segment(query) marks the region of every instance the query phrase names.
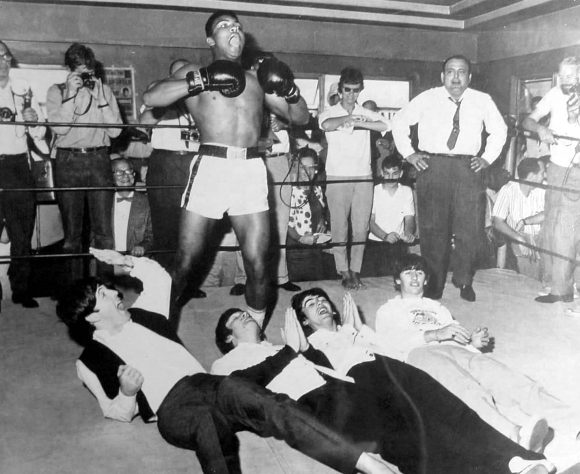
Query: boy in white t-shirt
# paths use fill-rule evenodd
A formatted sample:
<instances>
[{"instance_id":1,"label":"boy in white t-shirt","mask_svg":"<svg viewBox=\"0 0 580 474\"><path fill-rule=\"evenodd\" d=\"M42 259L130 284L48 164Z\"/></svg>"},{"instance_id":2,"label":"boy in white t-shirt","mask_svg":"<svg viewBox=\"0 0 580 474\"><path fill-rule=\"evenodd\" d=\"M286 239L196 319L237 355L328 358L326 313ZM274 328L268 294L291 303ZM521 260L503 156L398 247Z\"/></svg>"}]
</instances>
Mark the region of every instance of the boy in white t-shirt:
<instances>
[{"instance_id":1,"label":"boy in white t-shirt","mask_svg":"<svg viewBox=\"0 0 580 474\"><path fill-rule=\"evenodd\" d=\"M415 240L415 209L413 193L411 188L400 184L399 181L403 175L402 162L395 154L385 157L381 164L380 174L383 181L374 188L373 206L371 214L369 239L388 243L380 254L386 258L385 265L391 266L393 260L398 256L407 253L407 245Z\"/></svg>"}]
</instances>

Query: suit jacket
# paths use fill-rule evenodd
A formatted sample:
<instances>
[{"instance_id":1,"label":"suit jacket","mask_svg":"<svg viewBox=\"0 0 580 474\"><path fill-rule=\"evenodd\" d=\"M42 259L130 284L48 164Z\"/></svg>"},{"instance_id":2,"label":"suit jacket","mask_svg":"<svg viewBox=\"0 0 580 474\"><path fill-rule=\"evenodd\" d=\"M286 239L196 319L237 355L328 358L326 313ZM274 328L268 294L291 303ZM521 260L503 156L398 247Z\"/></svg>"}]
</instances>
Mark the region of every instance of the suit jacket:
<instances>
[{"instance_id":1,"label":"suit jacket","mask_svg":"<svg viewBox=\"0 0 580 474\"><path fill-rule=\"evenodd\" d=\"M135 191L131 205L127 230L127 238L126 247L129 252L136 246L143 246L147 252L153 248L153 235L151 217L151 212L147 195L143 192ZM114 205L113 203L112 220L112 224L114 227Z\"/></svg>"}]
</instances>

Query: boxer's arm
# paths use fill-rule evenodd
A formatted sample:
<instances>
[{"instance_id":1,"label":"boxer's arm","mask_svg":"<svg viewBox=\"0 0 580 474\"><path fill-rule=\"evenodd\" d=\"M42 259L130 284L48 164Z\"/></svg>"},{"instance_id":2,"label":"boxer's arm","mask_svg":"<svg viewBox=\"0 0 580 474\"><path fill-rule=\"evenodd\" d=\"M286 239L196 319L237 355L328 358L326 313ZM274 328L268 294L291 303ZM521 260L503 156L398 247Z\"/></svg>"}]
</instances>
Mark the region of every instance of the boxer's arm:
<instances>
[{"instance_id":1,"label":"boxer's arm","mask_svg":"<svg viewBox=\"0 0 580 474\"><path fill-rule=\"evenodd\" d=\"M166 107L183 98L189 96L189 85L185 78L187 73L191 71L197 71L200 69L197 65L187 64L178 70L171 76L165 79L156 82L151 85L143 95L143 103L148 107Z\"/></svg>"},{"instance_id":2,"label":"boxer's arm","mask_svg":"<svg viewBox=\"0 0 580 474\"><path fill-rule=\"evenodd\" d=\"M265 105L271 112L291 123L299 125L304 125L308 123L309 119L309 114L306 102L301 96L296 104L288 104L285 99L274 94L265 94Z\"/></svg>"}]
</instances>

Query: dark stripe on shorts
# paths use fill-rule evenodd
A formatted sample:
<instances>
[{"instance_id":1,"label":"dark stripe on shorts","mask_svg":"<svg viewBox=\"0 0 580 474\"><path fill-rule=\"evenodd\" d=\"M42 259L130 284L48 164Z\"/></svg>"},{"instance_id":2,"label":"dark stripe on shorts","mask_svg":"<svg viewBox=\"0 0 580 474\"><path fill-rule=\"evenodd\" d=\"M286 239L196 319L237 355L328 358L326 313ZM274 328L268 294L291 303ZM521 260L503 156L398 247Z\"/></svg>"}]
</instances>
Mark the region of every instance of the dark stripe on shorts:
<instances>
[{"instance_id":1,"label":"dark stripe on shorts","mask_svg":"<svg viewBox=\"0 0 580 474\"><path fill-rule=\"evenodd\" d=\"M188 204L194 180L196 176L202 159L204 155L199 155L191 170L187 186L185 190L185 198L183 202L182 207L186 208Z\"/></svg>"}]
</instances>

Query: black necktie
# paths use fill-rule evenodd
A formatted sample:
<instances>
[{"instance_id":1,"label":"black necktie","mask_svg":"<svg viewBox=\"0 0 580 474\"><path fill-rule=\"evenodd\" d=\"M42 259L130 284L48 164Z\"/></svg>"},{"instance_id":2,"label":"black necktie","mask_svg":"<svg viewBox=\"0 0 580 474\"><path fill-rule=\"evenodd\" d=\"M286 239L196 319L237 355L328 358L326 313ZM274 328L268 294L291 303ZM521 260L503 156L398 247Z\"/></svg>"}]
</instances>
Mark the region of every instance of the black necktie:
<instances>
[{"instance_id":1,"label":"black necktie","mask_svg":"<svg viewBox=\"0 0 580 474\"><path fill-rule=\"evenodd\" d=\"M460 130L459 121L459 115L461 100L455 100L450 97L449 99L456 105L456 110L453 119L452 130L449 137L447 141L447 146L451 151L455 147Z\"/></svg>"},{"instance_id":2,"label":"black necktie","mask_svg":"<svg viewBox=\"0 0 580 474\"><path fill-rule=\"evenodd\" d=\"M127 196L129 197L117 197L116 200L117 203L124 202L131 202L132 200L132 196Z\"/></svg>"}]
</instances>

